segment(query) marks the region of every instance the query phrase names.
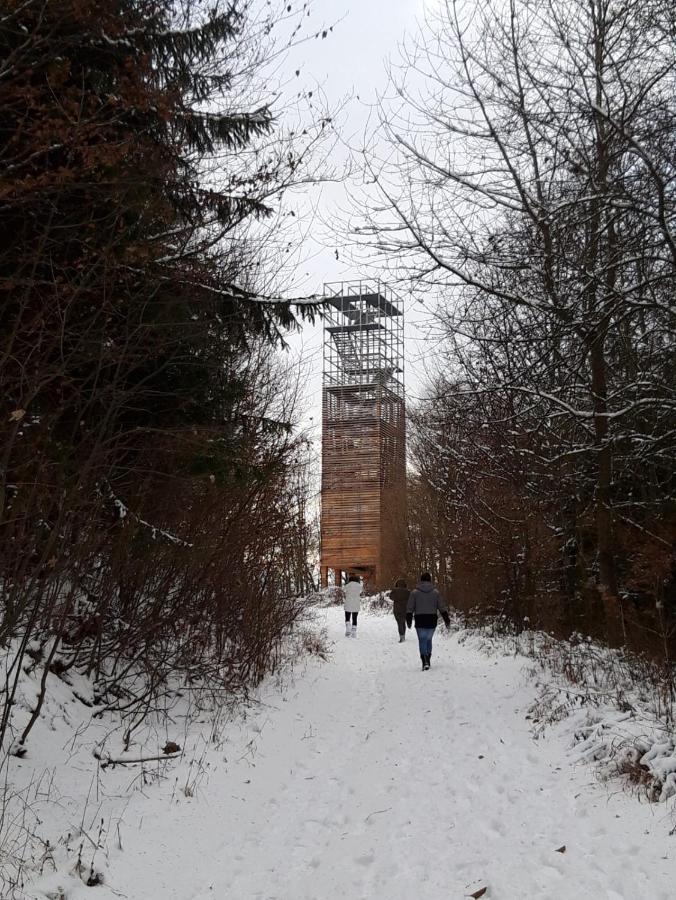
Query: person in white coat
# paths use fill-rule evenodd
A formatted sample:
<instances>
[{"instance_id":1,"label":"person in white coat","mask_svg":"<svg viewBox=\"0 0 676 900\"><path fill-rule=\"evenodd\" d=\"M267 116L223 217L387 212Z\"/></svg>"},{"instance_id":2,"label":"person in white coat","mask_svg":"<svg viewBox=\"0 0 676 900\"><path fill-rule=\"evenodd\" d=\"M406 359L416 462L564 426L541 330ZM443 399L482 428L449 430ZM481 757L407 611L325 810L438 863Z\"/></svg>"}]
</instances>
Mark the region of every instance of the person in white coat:
<instances>
[{"instance_id":1,"label":"person in white coat","mask_svg":"<svg viewBox=\"0 0 676 900\"><path fill-rule=\"evenodd\" d=\"M360 607L360 600L362 592L362 587L359 577L355 575L350 575L347 584L343 587L344 599L345 623L345 635L356 638L357 630L357 620Z\"/></svg>"}]
</instances>

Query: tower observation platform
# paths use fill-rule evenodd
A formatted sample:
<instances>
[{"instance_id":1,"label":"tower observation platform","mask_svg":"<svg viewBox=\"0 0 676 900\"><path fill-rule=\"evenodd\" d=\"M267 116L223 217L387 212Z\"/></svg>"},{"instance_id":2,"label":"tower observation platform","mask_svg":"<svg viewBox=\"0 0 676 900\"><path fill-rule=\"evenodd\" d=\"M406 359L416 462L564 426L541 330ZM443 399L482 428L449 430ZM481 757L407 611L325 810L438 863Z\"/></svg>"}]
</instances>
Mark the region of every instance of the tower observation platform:
<instances>
[{"instance_id":1,"label":"tower observation platform","mask_svg":"<svg viewBox=\"0 0 676 900\"><path fill-rule=\"evenodd\" d=\"M324 285L325 313L322 404L321 585L328 585L329 570L333 568L336 584L340 584L343 574L360 574L371 588L391 587L392 579L406 571L406 477L404 367L404 316L391 291L381 282L356 281Z\"/></svg>"}]
</instances>

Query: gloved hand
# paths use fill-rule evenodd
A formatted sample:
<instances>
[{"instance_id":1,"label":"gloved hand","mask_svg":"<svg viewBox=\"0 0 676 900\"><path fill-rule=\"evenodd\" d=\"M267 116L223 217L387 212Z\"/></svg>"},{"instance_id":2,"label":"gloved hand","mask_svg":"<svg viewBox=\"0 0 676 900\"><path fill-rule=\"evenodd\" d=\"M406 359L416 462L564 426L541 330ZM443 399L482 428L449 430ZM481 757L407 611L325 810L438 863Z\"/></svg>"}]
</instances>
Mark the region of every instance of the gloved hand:
<instances>
[{"instance_id":1,"label":"gloved hand","mask_svg":"<svg viewBox=\"0 0 676 900\"><path fill-rule=\"evenodd\" d=\"M410 613L406 615L406 621L408 629L411 629L412 625L413 617Z\"/></svg>"}]
</instances>

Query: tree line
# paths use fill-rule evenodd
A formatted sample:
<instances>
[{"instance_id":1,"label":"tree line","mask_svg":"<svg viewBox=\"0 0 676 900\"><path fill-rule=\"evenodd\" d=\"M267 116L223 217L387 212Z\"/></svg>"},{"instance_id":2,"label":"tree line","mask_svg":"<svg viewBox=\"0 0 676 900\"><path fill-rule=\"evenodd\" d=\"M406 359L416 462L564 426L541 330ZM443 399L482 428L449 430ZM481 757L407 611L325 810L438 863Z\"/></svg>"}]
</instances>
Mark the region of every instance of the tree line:
<instances>
[{"instance_id":1,"label":"tree line","mask_svg":"<svg viewBox=\"0 0 676 900\"><path fill-rule=\"evenodd\" d=\"M0 0L0 646L6 654L0 739L21 750L40 711L49 671L65 677L74 667L94 678L97 710L119 708L131 716L129 732L162 693L172 675L206 679L227 692L243 691L274 664L280 637L298 615L297 594L309 588L307 445L299 430L298 384L275 353L284 332L315 312L312 304L291 306L273 291L283 195L309 173L309 159L327 124L319 120L297 133L276 118L265 81L266 66L282 50L272 39L273 27L285 21L294 40L291 6L270 6L266 15L247 1L199 3L184 0ZM23 733L14 734L10 718L16 687L24 669L40 675L42 691Z\"/></svg>"},{"instance_id":2,"label":"tree line","mask_svg":"<svg viewBox=\"0 0 676 900\"><path fill-rule=\"evenodd\" d=\"M417 39L406 46L401 64L392 68L392 99L381 104L381 127L389 156L369 161L382 197L363 231L369 244L396 261L397 274L425 302L437 301L438 341L429 352L429 382L412 420L411 553L421 566L431 567L462 607L478 606L516 622L595 633L614 642L629 641L673 655L676 618L676 519L674 463L676 438L676 21L673 4L659 0L517 0L464 3L446 0L430 11Z\"/></svg>"}]
</instances>

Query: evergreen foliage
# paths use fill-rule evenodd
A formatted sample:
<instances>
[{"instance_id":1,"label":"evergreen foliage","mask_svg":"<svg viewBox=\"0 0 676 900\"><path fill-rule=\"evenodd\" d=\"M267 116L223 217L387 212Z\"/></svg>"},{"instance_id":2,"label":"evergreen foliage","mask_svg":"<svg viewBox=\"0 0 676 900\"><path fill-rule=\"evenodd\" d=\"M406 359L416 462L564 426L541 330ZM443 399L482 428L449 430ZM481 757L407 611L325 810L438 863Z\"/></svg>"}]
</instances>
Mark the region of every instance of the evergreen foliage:
<instances>
[{"instance_id":1,"label":"evergreen foliage","mask_svg":"<svg viewBox=\"0 0 676 900\"><path fill-rule=\"evenodd\" d=\"M182 605L205 647L211 647L224 588L256 554L274 554L284 525L273 533L263 526L265 504L295 476L303 445L292 433L293 411L284 375L269 353L284 331L315 310L258 295L260 249L250 235L251 223L270 215L278 198L301 169L302 156L279 135L272 108L244 84L264 62L246 2L200 4L170 0L0 0L0 544L1 642L18 635L52 641L52 654L68 642L74 662L97 642L96 672L107 667L106 639L114 646L120 626L144 636L138 646L125 640L125 654L163 642ZM273 575L258 584L271 611L279 584ZM173 598L165 613L147 600L159 587ZM283 615L277 621L261 634L275 642ZM84 615L89 622L85 636L73 619ZM290 511L287 525L296 533L298 523ZM243 604L256 593L241 588Z\"/></svg>"}]
</instances>

